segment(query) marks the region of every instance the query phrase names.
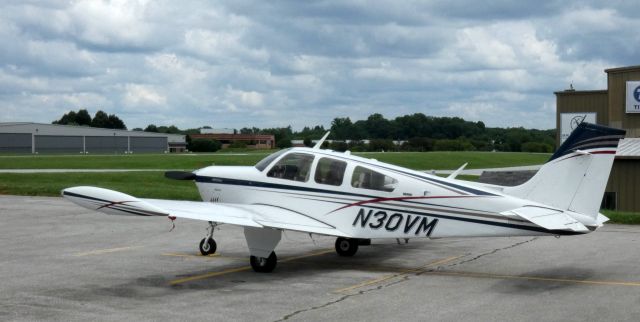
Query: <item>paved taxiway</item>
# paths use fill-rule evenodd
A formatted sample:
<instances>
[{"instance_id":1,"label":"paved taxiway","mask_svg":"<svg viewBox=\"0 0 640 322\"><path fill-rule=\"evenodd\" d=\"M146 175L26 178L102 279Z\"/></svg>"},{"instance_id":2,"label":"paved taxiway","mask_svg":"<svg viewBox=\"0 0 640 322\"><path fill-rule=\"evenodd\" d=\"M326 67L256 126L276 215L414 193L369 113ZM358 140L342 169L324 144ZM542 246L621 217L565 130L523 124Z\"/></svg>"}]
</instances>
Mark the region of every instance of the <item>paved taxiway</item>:
<instances>
[{"instance_id":1,"label":"paved taxiway","mask_svg":"<svg viewBox=\"0 0 640 322\"><path fill-rule=\"evenodd\" d=\"M166 218L118 217L89 212L60 198L0 196L0 320L258 320L262 321L293 320L339 320L532 321L548 320L565 321L637 321L640 314L640 227L609 225L594 233L575 237L540 237L413 240L406 246L388 242L362 248L354 258L341 258L333 253L333 238L316 237L314 242L305 234L286 233L277 249L280 260L274 274L253 273L248 265L248 254L241 228L226 225L216 232L219 254L208 257L199 256L196 245L204 235L206 224L193 221L177 221L174 231Z\"/></svg>"}]
</instances>

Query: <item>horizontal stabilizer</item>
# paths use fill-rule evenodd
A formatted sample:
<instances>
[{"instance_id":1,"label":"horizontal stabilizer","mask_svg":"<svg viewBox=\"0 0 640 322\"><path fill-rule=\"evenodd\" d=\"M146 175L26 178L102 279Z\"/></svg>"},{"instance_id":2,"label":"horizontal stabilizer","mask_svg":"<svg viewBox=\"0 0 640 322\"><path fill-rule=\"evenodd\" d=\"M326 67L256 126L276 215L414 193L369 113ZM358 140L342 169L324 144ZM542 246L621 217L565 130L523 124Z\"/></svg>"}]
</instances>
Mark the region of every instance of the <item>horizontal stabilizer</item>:
<instances>
[{"instance_id":1,"label":"horizontal stabilizer","mask_svg":"<svg viewBox=\"0 0 640 322\"><path fill-rule=\"evenodd\" d=\"M549 230L560 230L565 231L586 232L590 231L587 227L570 216L561 211L553 209L534 206L527 206L500 213L503 215L510 217L516 216L529 221L539 226Z\"/></svg>"}]
</instances>

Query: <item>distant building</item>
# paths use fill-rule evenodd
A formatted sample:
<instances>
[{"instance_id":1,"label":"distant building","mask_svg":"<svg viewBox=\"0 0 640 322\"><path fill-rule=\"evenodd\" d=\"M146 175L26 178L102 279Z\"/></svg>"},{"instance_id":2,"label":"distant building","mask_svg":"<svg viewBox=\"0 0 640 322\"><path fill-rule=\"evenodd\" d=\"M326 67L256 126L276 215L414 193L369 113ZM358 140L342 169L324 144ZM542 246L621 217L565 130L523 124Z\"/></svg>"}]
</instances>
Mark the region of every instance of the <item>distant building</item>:
<instances>
[{"instance_id":1,"label":"distant building","mask_svg":"<svg viewBox=\"0 0 640 322\"><path fill-rule=\"evenodd\" d=\"M271 149L275 148L275 139L274 135L250 134L239 134L217 133L213 133L209 134L190 134L191 139L201 139L216 140L222 143L222 147L225 148L235 142L241 142L245 143L248 148L261 149Z\"/></svg>"},{"instance_id":2,"label":"distant building","mask_svg":"<svg viewBox=\"0 0 640 322\"><path fill-rule=\"evenodd\" d=\"M640 212L640 168L640 66L625 67L606 69L608 88L599 90L575 90L571 84L568 90L555 92L557 109L556 113L557 139L558 146L566 139L577 124L584 121L622 129L626 130L626 138L620 142L610 177L606 188L602 206L606 209L625 211Z\"/></svg>"},{"instance_id":3,"label":"distant building","mask_svg":"<svg viewBox=\"0 0 640 322\"><path fill-rule=\"evenodd\" d=\"M27 122L14 122L12 123L0 123L0 153L75 153L107 154L185 152L186 148L186 139L185 135L109 129L80 126L59 125Z\"/></svg>"},{"instance_id":4,"label":"distant building","mask_svg":"<svg viewBox=\"0 0 640 322\"><path fill-rule=\"evenodd\" d=\"M209 129L205 128L201 128L200 130L200 134L235 134L236 132L236 130L235 129L227 128L215 128Z\"/></svg>"}]
</instances>

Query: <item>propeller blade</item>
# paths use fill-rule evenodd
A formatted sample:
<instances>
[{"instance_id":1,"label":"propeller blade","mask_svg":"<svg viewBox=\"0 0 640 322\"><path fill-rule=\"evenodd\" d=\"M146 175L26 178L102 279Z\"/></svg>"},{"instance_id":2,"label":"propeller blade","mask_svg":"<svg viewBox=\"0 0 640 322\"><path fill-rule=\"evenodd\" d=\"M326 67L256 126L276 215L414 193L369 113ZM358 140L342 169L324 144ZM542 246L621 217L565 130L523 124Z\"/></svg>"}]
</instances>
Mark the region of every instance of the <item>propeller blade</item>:
<instances>
[{"instance_id":1,"label":"propeller blade","mask_svg":"<svg viewBox=\"0 0 640 322\"><path fill-rule=\"evenodd\" d=\"M165 177L170 179L177 180L193 180L197 177L194 173L185 171L168 171L166 172L165 173Z\"/></svg>"}]
</instances>

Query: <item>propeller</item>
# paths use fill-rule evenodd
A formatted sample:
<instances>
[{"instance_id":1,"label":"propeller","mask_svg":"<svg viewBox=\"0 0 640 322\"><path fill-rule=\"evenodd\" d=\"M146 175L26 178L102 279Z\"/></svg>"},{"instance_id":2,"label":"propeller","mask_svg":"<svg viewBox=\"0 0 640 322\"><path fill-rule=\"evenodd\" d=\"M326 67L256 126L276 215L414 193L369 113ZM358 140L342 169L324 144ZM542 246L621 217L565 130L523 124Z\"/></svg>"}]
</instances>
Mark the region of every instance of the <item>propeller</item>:
<instances>
[{"instance_id":1,"label":"propeller","mask_svg":"<svg viewBox=\"0 0 640 322\"><path fill-rule=\"evenodd\" d=\"M165 173L165 177L170 179L177 180L193 180L197 177L194 173L185 171L168 171L166 172Z\"/></svg>"}]
</instances>

